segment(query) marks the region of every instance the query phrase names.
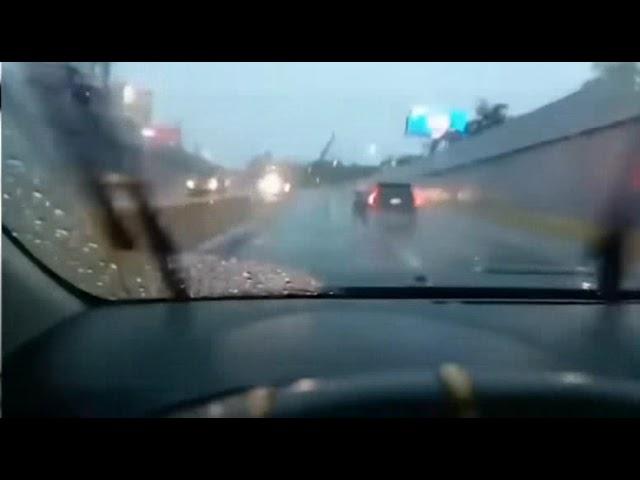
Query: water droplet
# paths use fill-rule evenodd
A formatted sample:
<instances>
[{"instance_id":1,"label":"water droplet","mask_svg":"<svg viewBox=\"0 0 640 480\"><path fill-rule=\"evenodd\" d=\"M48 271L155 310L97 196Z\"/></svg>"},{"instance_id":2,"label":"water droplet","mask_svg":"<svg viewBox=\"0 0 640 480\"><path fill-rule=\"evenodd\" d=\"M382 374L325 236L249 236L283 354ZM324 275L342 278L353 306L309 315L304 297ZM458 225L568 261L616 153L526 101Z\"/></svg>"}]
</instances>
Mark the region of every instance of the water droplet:
<instances>
[{"instance_id":1,"label":"water droplet","mask_svg":"<svg viewBox=\"0 0 640 480\"><path fill-rule=\"evenodd\" d=\"M6 193L3 193L3 198L8 200L9 199L11 198L10 194Z\"/></svg>"},{"instance_id":2,"label":"water droplet","mask_svg":"<svg viewBox=\"0 0 640 480\"><path fill-rule=\"evenodd\" d=\"M43 194L39 191L38 190L34 190L32 194L33 198L37 200L39 200L43 198Z\"/></svg>"},{"instance_id":3,"label":"water droplet","mask_svg":"<svg viewBox=\"0 0 640 480\"><path fill-rule=\"evenodd\" d=\"M138 277L136 277L136 282L138 283L142 283L142 278Z\"/></svg>"},{"instance_id":4,"label":"water droplet","mask_svg":"<svg viewBox=\"0 0 640 480\"><path fill-rule=\"evenodd\" d=\"M44 221L41 219L37 219L33 222L36 227L39 227L43 225Z\"/></svg>"},{"instance_id":5,"label":"water droplet","mask_svg":"<svg viewBox=\"0 0 640 480\"><path fill-rule=\"evenodd\" d=\"M36 238L33 240L35 244L40 244L43 242L38 238Z\"/></svg>"},{"instance_id":6,"label":"water droplet","mask_svg":"<svg viewBox=\"0 0 640 480\"><path fill-rule=\"evenodd\" d=\"M69 231L68 231L64 229L56 229L54 235L57 238L65 238L69 236Z\"/></svg>"},{"instance_id":7,"label":"water droplet","mask_svg":"<svg viewBox=\"0 0 640 480\"><path fill-rule=\"evenodd\" d=\"M22 161L14 158L10 158L6 160L6 165L13 168L18 168L20 169L24 167L24 165ZM5 128L5 133L8 129Z\"/></svg>"},{"instance_id":8,"label":"water droplet","mask_svg":"<svg viewBox=\"0 0 640 480\"><path fill-rule=\"evenodd\" d=\"M100 287L104 286L104 283L100 281L96 282L96 284L99 288Z\"/></svg>"},{"instance_id":9,"label":"water droplet","mask_svg":"<svg viewBox=\"0 0 640 480\"><path fill-rule=\"evenodd\" d=\"M11 232L12 234L15 238L19 238L21 236L16 232L11 231L13 232Z\"/></svg>"},{"instance_id":10,"label":"water droplet","mask_svg":"<svg viewBox=\"0 0 640 480\"><path fill-rule=\"evenodd\" d=\"M284 295L288 295L289 293L289 291L287 289L283 289L285 290L282 290L282 294Z\"/></svg>"},{"instance_id":11,"label":"water droplet","mask_svg":"<svg viewBox=\"0 0 640 480\"><path fill-rule=\"evenodd\" d=\"M84 268L81 268L81 267L77 269L77 272L80 274L86 273L85 272Z\"/></svg>"},{"instance_id":12,"label":"water droplet","mask_svg":"<svg viewBox=\"0 0 640 480\"><path fill-rule=\"evenodd\" d=\"M105 267L106 266L106 262L104 261L100 261L99 264L101 267Z\"/></svg>"},{"instance_id":13,"label":"water droplet","mask_svg":"<svg viewBox=\"0 0 640 480\"><path fill-rule=\"evenodd\" d=\"M291 284L292 282L290 278L288 277L287 276L284 280L285 284Z\"/></svg>"},{"instance_id":14,"label":"water droplet","mask_svg":"<svg viewBox=\"0 0 640 480\"><path fill-rule=\"evenodd\" d=\"M51 205L50 201L47 200L45 203L45 207L49 208Z\"/></svg>"},{"instance_id":15,"label":"water droplet","mask_svg":"<svg viewBox=\"0 0 640 480\"><path fill-rule=\"evenodd\" d=\"M86 247L83 247L82 251L85 253L89 253L90 252L90 248L88 246L84 246Z\"/></svg>"},{"instance_id":16,"label":"water droplet","mask_svg":"<svg viewBox=\"0 0 640 480\"><path fill-rule=\"evenodd\" d=\"M86 273L91 274L95 273L94 272L94 270L89 268L90 269L86 269Z\"/></svg>"},{"instance_id":17,"label":"water droplet","mask_svg":"<svg viewBox=\"0 0 640 480\"><path fill-rule=\"evenodd\" d=\"M234 294L234 295L239 293L239 290L234 288L233 289L229 289L229 293Z\"/></svg>"},{"instance_id":18,"label":"water droplet","mask_svg":"<svg viewBox=\"0 0 640 480\"><path fill-rule=\"evenodd\" d=\"M110 263L109 266L112 270L117 270L118 268L118 266L114 263Z\"/></svg>"},{"instance_id":19,"label":"water droplet","mask_svg":"<svg viewBox=\"0 0 640 480\"><path fill-rule=\"evenodd\" d=\"M247 271L244 271L246 272L242 272L244 273L242 274L245 279L251 279L251 273Z\"/></svg>"},{"instance_id":20,"label":"water droplet","mask_svg":"<svg viewBox=\"0 0 640 480\"><path fill-rule=\"evenodd\" d=\"M64 211L58 208L56 208L53 213L54 213L55 216L60 217L64 216Z\"/></svg>"}]
</instances>

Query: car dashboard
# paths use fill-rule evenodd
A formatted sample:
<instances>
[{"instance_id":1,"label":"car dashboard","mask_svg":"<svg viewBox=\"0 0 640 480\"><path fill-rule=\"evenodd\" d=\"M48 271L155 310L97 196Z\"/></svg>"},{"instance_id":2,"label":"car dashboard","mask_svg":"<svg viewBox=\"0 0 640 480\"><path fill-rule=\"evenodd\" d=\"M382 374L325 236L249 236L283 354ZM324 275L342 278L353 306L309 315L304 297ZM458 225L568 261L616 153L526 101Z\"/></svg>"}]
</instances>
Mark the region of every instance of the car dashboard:
<instances>
[{"instance_id":1,"label":"car dashboard","mask_svg":"<svg viewBox=\"0 0 640 480\"><path fill-rule=\"evenodd\" d=\"M209 300L189 302L134 302L96 307L58 325L5 358L3 370L3 415L8 416L117 417L181 416L180 412L195 412L193 416L203 416L201 407L216 399L225 398L264 387L293 388L303 392L329 385L335 391L342 385L361 385L360 395L370 395L378 388L393 393L400 383L418 388L430 382L446 366L455 365L472 379L484 379L507 390L541 374L559 384L575 384L592 377L623 385L621 392L632 391L631 404L640 406L636 383L640 377L640 306L635 302L612 307L590 302L509 302L414 299L269 299L265 300ZM282 416L298 416L293 408ZM330 409L319 416L332 416Z\"/></svg>"}]
</instances>

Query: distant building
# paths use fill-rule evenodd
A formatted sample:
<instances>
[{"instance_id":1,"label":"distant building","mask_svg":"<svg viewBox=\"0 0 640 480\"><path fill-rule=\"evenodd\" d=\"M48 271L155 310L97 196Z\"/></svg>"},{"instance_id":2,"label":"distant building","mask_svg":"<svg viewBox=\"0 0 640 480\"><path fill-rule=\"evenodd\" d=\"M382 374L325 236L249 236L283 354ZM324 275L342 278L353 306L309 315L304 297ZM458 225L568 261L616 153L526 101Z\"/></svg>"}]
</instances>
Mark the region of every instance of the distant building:
<instances>
[{"instance_id":1,"label":"distant building","mask_svg":"<svg viewBox=\"0 0 640 480\"><path fill-rule=\"evenodd\" d=\"M132 119L141 129L148 126L152 123L153 115L153 92L149 89L139 88L127 83L120 82L112 85L112 97L116 107L125 115Z\"/></svg>"}]
</instances>

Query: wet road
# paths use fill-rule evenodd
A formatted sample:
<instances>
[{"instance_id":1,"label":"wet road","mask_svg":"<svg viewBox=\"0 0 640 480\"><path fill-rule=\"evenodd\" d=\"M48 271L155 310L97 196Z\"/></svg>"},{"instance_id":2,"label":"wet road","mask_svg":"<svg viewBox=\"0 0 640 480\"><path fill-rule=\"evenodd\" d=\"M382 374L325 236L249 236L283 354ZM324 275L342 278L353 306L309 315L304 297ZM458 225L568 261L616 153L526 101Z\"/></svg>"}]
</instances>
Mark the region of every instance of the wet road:
<instances>
[{"instance_id":1,"label":"wet road","mask_svg":"<svg viewBox=\"0 0 640 480\"><path fill-rule=\"evenodd\" d=\"M257 261L273 263L309 274L326 286L410 286L427 285L450 286L499 286L592 288L594 280L590 263L584 254L584 247L578 242L557 239L497 225L449 207L422 208L418 213L415 230L411 233L385 226L374 220L365 224L352 214L352 191L346 188L300 192L272 218L254 226L243 238L225 247L224 256L236 258L240 261Z\"/></svg>"}]
</instances>

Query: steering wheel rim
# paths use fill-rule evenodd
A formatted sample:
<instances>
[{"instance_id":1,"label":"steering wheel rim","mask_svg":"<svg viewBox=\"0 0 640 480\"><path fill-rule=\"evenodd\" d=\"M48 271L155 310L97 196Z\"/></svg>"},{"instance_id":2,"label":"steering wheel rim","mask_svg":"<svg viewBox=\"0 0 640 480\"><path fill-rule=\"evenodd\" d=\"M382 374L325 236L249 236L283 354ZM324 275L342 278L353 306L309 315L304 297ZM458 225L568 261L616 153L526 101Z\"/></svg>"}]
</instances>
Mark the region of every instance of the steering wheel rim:
<instances>
[{"instance_id":1,"label":"steering wheel rim","mask_svg":"<svg viewBox=\"0 0 640 480\"><path fill-rule=\"evenodd\" d=\"M442 367L438 372L395 372L330 379L304 378L283 387L256 387L235 395L227 396L175 411L169 417L225 418L254 417L287 418L410 418L492 417L640 417L640 385L636 382L608 380L577 372L547 372L535 374L471 374L461 369L458 373L467 374L471 383L469 391L465 395L464 384L453 385Z\"/></svg>"}]
</instances>

